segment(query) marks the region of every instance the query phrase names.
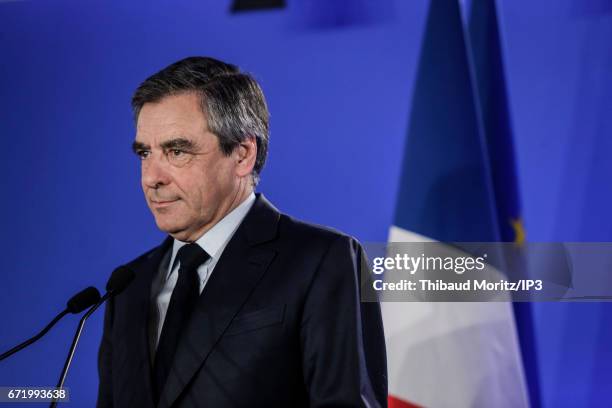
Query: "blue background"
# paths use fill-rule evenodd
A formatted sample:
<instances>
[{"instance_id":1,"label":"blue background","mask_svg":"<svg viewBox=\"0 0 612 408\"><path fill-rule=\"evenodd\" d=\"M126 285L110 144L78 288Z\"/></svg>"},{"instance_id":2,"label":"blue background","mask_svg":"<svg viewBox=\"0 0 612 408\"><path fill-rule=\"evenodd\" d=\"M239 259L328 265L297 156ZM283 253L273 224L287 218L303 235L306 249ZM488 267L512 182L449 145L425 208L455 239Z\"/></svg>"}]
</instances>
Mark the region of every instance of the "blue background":
<instances>
[{"instance_id":1,"label":"blue background","mask_svg":"<svg viewBox=\"0 0 612 408\"><path fill-rule=\"evenodd\" d=\"M144 78L170 63L189 55L210 55L239 65L260 80L272 111L270 156L259 189L284 212L307 220L336 227L364 241L385 241L393 216L414 80L428 3L424 0L289 1L285 10L229 15L229 1L20 1L0 2L0 159L2 231L0 245L3 250L0 292L0 350L5 350L41 329L60 309L71 294L90 284L102 289L113 268L160 242L163 236L157 230L139 189L139 163L129 150L134 133L129 104L131 93ZM500 0L499 11L524 219L529 241L612 241L612 161L608 160L612 146L612 4L604 0ZM544 406L605 406L612 396L612 304L537 304L535 308L536 338ZM77 321L71 315L37 344L0 363L0 385L55 385ZM96 357L102 323L99 312L88 323L67 380L74 406L94 406L97 386Z\"/></svg>"}]
</instances>

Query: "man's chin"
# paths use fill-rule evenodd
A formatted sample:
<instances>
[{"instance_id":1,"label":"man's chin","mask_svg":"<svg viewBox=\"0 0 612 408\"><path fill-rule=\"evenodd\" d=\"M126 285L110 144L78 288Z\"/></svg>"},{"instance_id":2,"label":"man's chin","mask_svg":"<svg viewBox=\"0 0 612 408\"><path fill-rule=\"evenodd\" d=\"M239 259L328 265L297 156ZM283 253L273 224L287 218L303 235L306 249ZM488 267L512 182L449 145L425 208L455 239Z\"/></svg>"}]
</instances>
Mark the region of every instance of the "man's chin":
<instances>
[{"instance_id":1,"label":"man's chin","mask_svg":"<svg viewBox=\"0 0 612 408\"><path fill-rule=\"evenodd\" d=\"M162 231L171 235L178 234L185 229L177 223L170 220L164 219L161 217L156 217L155 219L158 229Z\"/></svg>"},{"instance_id":2,"label":"man's chin","mask_svg":"<svg viewBox=\"0 0 612 408\"><path fill-rule=\"evenodd\" d=\"M185 241L183 242L189 241L190 237L190 232L185 226L163 220L156 219L156 222L158 229L167 234L180 241Z\"/></svg>"}]
</instances>

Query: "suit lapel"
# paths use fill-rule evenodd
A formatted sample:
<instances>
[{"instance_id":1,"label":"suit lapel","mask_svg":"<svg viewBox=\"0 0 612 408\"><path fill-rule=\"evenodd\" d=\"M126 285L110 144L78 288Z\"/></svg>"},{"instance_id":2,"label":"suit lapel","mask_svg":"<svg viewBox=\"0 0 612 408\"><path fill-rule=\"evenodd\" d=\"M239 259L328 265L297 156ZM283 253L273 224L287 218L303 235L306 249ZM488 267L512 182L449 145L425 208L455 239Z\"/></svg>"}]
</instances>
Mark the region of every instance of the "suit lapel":
<instances>
[{"instance_id":1,"label":"suit lapel","mask_svg":"<svg viewBox=\"0 0 612 408\"><path fill-rule=\"evenodd\" d=\"M130 357L136 360L134 366L138 368L135 377L127 379L130 384L130 388L140 396L138 398L146 398L146 401L140 401L145 406L153 406L153 390L152 386L149 335L149 325L151 301L151 288L152 282L158 271L161 262L164 256L169 249L173 239L169 236L162 244L147 254L128 265L136 273L136 277L128 292L128 310L132 320L127 328L134 330L127 338ZM141 389L145 391L142 395L137 392Z\"/></svg>"},{"instance_id":2,"label":"suit lapel","mask_svg":"<svg viewBox=\"0 0 612 408\"><path fill-rule=\"evenodd\" d=\"M233 319L237 314L263 276L276 253L274 250L256 246L276 237L279 212L262 196L258 194L255 203L226 247L202 293L177 347L174 362L161 396L159 408L170 407L203 364Z\"/></svg>"}]
</instances>

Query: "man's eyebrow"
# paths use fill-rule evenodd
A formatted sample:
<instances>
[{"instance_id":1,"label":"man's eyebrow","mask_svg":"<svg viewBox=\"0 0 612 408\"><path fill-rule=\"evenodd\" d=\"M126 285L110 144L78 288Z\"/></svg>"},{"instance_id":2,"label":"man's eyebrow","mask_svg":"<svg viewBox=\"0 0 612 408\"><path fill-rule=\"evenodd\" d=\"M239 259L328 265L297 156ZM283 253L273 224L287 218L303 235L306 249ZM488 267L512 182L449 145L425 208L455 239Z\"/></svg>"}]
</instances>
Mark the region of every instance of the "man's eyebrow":
<instances>
[{"instance_id":1,"label":"man's eyebrow","mask_svg":"<svg viewBox=\"0 0 612 408\"><path fill-rule=\"evenodd\" d=\"M143 150L148 150L149 148L149 146L143 143L138 141L134 141L132 144L132 151L136 153Z\"/></svg>"},{"instance_id":2,"label":"man's eyebrow","mask_svg":"<svg viewBox=\"0 0 612 408\"><path fill-rule=\"evenodd\" d=\"M164 150L175 149L179 149L192 150L196 148L195 142L184 138L176 138L174 139L168 140L161 143L160 147ZM143 150L148 150L151 148L146 144L135 140L132 144L132 150L136 153Z\"/></svg>"},{"instance_id":3,"label":"man's eyebrow","mask_svg":"<svg viewBox=\"0 0 612 408\"><path fill-rule=\"evenodd\" d=\"M160 144L160 147L165 150L172 149L179 149L192 150L196 147L194 142L190 140L183 138L177 138L165 141Z\"/></svg>"}]
</instances>

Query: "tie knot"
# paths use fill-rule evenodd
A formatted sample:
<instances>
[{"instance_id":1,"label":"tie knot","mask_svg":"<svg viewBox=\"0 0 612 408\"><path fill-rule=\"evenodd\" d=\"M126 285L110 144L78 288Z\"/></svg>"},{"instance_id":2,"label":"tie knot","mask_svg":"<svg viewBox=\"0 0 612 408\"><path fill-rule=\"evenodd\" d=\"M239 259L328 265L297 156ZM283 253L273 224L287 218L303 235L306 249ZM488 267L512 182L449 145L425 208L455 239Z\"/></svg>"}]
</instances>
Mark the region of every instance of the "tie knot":
<instances>
[{"instance_id":1,"label":"tie knot","mask_svg":"<svg viewBox=\"0 0 612 408\"><path fill-rule=\"evenodd\" d=\"M177 253L177 258L180 263L180 270L189 270L196 269L210 258L210 255L203 249L199 245L194 243L190 243L181 247Z\"/></svg>"}]
</instances>

